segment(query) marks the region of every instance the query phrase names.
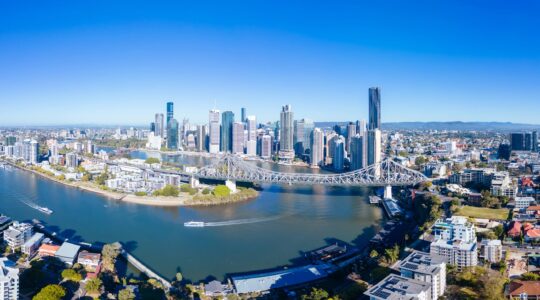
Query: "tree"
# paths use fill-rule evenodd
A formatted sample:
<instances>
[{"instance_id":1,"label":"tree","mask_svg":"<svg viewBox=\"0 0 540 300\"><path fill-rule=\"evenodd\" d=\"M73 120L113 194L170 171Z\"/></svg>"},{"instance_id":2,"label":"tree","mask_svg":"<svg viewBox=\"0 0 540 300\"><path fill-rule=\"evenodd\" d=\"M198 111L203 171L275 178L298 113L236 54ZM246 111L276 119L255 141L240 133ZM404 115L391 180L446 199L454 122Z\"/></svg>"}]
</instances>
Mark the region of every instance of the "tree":
<instances>
[{"instance_id":1,"label":"tree","mask_svg":"<svg viewBox=\"0 0 540 300\"><path fill-rule=\"evenodd\" d=\"M153 164L160 163L160 159L152 157L150 157L146 159L145 162L147 164Z\"/></svg>"},{"instance_id":2,"label":"tree","mask_svg":"<svg viewBox=\"0 0 540 300\"><path fill-rule=\"evenodd\" d=\"M385 255L389 263L392 264L398 260L399 258L400 249L398 245L394 245L394 247L389 249L385 249Z\"/></svg>"},{"instance_id":3,"label":"tree","mask_svg":"<svg viewBox=\"0 0 540 300\"><path fill-rule=\"evenodd\" d=\"M329 298L329 293L326 291L322 289L314 288L313 287L309 295L302 295L301 298L303 300L325 300Z\"/></svg>"},{"instance_id":4,"label":"tree","mask_svg":"<svg viewBox=\"0 0 540 300\"><path fill-rule=\"evenodd\" d=\"M179 190L176 186L170 185L166 185L165 187L160 190L158 190L154 191L153 195L156 196L172 196L177 197L179 194Z\"/></svg>"},{"instance_id":5,"label":"tree","mask_svg":"<svg viewBox=\"0 0 540 300\"><path fill-rule=\"evenodd\" d=\"M521 275L521 280L526 281L536 281L540 280L540 275L534 273L528 272L525 273Z\"/></svg>"},{"instance_id":6,"label":"tree","mask_svg":"<svg viewBox=\"0 0 540 300\"><path fill-rule=\"evenodd\" d=\"M422 156L418 156L415 160L415 165L419 166L424 164L426 161L426 159Z\"/></svg>"},{"instance_id":7,"label":"tree","mask_svg":"<svg viewBox=\"0 0 540 300\"><path fill-rule=\"evenodd\" d=\"M136 297L134 293L131 289L127 288L120 290L120 292L118 294L118 299L121 300L132 300Z\"/></svg>"},{"instance_id":8,"label":"tree","mask_svg":"<svg viewBox=\"0 0 540 300\"><path fill-rule=\"evenodd\" d=\"M223 185L219 185L215 187L213 193L214 195L220 197L224 197L229 196L231 191L230 190L227 186Z\"/></svg>"},{"instance_id":9,"label":"tree","mask_svg":"<svg viewBox=\"0 0 540 300\"><path fill-rule=\"evenodd\" d=\"M377 258L379 255L379 253L374 249L370 252L369 256L372 258Z\"/></svg>"},{"instance_id":10,"label":"tree","mask_svg":"<svg viewBox=\"0 0 540 300\"><path fill-rule=\"evenodd\" d=\"M62 271L61 275L64 280L78 282L82 280L82 276L73 269L66 269Z\"/></svg>"},{"instance_id":11,"label":"tree","mask_svg":"<svg viewBox=\"0 0 540 300\"><path fill-rule=\"evenodd\" d=\"M181 272L177 272L175 276L175 278L177 282L181 282L183 280L183 276Z\"/></svg>"},{"instance_id":12,"label":"tree","mask_svg":"<svg viewBox=\"0 0 540 300\"><path fill-rule=\"evenodd\" d=\"M112 244L107 244L103 246L102 253L103 268L109 271L114 272L115 268L116 260L118 256L121 252L122 247L120 243L116 242Z\"/></svg>"},{"instance_id":13,"label":"tree","mask_svg":"<svg viewBox=\"0 0 540 300\"><path fill-rule=\"evenodd\" d=\"M31 299L36 300L59 300L63 298L66 294L66 292L65 288L61 286L56 284L52 284L45 287L37 294Z\"/></svg>"},{"instance_id":14,"label":"tree","mask_svg":"<svg viewBox=\"0 0 540 300\"><path fill-rule=\"evenodd\" d=\"M99 293L101 289L102 283L101 279L97 278L91 278L93 279L89 279L86 285L86 291L90 293Z\"/></svg>"}]
</instances>

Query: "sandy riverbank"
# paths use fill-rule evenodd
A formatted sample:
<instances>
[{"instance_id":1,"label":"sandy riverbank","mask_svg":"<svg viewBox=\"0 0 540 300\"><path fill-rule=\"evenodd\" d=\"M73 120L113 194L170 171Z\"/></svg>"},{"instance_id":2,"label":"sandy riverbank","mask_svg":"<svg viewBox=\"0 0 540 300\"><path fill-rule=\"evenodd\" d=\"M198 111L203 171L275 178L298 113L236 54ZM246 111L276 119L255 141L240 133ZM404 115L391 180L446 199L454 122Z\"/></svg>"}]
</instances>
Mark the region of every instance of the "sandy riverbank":
<instances>
[{"instance_id":1,"label":"sandy riverbank","mask_svg":"<svg viewBox=\"0 0 540 300\"><path fill-rule=\"evenodd\" d=\"M30 172L47 179L70 187L94 193L104 197L118 201L142 205L157 206L197 206L220 205L241 202L257 198L252 196L248 197L243 197L234 201L225 199L217 200L219 199L209 201L197 200L192 196L186 193L180 193L178 197L154 196L137 196L133 194L129 194L111 191L102 189L98 186L90 182L73 182L61 180L22 166L17 165L11 162L7 161L9 164L22 170Z\"/></svg>"}]
</instances>

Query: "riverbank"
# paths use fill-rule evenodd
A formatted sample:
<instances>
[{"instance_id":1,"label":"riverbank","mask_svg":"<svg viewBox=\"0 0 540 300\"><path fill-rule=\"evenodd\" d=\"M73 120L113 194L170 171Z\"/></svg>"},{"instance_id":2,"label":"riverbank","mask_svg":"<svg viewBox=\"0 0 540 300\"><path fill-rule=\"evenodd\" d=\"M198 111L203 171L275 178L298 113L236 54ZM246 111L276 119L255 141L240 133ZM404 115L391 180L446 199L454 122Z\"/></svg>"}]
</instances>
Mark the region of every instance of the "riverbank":
<instances>
[{"instance_id":1,"label":"riverbank","mask_svg":"<svg viewBox=\"0 0 540 300\"><path fill-rule=\"evenodd\" d=\"M225 197L220 197L212 195L204 195L200 193L193 195L186 193L180 192L178 196L138 196L134 194L130 194L112 191L103 189L95 184L90 182L86 182L61 180L57 178L27 167L16 164L10 161L5 161L10 165L24 171L27 171L52 181L71 187L97 194L113 200L142 205L174 207L183 206L205 206L229 204L245 201L252 200L258 196L258 192L252 189L244 189Z\"/></svg>"}]
</instances>

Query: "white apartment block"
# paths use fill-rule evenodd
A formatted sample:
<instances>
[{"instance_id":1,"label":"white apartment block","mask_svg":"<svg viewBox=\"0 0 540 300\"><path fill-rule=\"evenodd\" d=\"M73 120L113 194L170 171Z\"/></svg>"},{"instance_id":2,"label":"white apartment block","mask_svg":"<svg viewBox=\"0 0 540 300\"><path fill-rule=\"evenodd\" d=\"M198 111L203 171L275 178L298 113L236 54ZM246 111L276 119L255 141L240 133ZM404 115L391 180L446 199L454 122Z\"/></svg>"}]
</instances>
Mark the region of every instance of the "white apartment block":
<instances>
[{"instance_id":1,"label":"white apartment block","mask_svg":"<svg viewBox=\"0 0 540 300\"><path fill-rule=\"evenodd\" d=\"M441 256L445 258L447 264L455 265L460 269L467 267L476 266L478 262L478 255L477 246L476 242L472 242L468 243L463 241L458 240L452 241L448 241L441 239L439 239L431 243L430 248L430 254L436 256Z\"/></svg>"},{"instance_id":2,"label":"white apartment block","mask_svg":"<svg viewBox=\"0 0 540 300\"><path fill-rule=\"evenodd\" d=\"M476 241L476 233L474 224L469 222L466 217L460 216L454 216L444 220L440 219L436 221L432 228L433 235L435 236L435 239L442 239L448 241L456 240L460 240L468 243Z\"/></svg>"},{"instance_id":3,"label":"white apartment block","mask_svg":"<svg viewBox=\"0 0 540 300\"><path fill-rule=\"evenodd\" d=\"M493 240L485 239L481 241L480 246L481 252L480 257L490 262L491 263L497 263L501 261L502 257L502 245L501 240Z\"/></svg>"},{"instance_id":4,"label":"white apartment block","mask_svg":"<svg viewBox=\"0 0 540 300\"><path fill-rule=\"evenodd\" d=\"M431 299L437 299L444 294L446 286L446 262L444 258L430 255L429 253L415 251L400 262L397 266L403 277L409 278L428 283L431 285Z\"/></svg>"},{"instance_id":5,"label":"white apartment block","mask_svg":"<svg viewBox=\"0 0 540 300\"><path fill-rule=\"evenodd\" d=\"M32 224L15 222L4 232L4 240L12 250L12 251L22 246L32 235L33 231Z\"/></svg>"},{"instance_id":6,"label":"white apartment block","mask_svg":"<svg viewBox=\"0 0 540 300\"><path fill-rule=\"evenodd\" d=\"M0 258L0 299L5 300L19 300L19 271L11 261L4 257L5 258Z\"/></svg>"},{"instance_id":7,"label":"white apartment block","mask_svg":"<svg viewBox=\"0 0 540 300\"><path fill-rule=\"evenodd\" d=\"M515 208L518 209L525 209L531 205L531 202L533 206L536 203L533 197L516 197L515 200Z\"/></svg>"},{"instance_id":8,"label":"white apartment block","mask_svg":"<svg viewBox=\"0 0 540 300\"><path fill-rule=\"evenodd\" d=\"M370 300L398 300L403 299L426 300L432 300L431 295L431 289L430 284L420 281L392 274L393 275L389 275L377 284L366 291L364 295L368 296Z\"/></svg>"}]
</instances>

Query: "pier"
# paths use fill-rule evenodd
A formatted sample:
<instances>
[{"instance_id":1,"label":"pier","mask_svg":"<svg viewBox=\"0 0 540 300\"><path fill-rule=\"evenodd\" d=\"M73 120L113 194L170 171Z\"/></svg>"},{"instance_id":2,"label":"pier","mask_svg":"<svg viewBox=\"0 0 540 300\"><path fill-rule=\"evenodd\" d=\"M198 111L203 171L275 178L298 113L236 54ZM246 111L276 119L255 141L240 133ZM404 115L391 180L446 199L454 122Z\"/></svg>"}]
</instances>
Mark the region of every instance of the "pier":
<instances>
[{"instance_id":1,"label":"pier","mask_svg":"<svg viewBox=\"0 0 540 300\"><path fill-rule=\"evenodd\" d=\"M127 260L126 261L142 273L143 273L149 277L149 278L153 278L157 280L163 284L167 291L171 288L171 284L169 281L162 277L145 265L132 255L127 252L128 251L122 250L121 255L123 257Z\"/></svg>"}]
</instances>

